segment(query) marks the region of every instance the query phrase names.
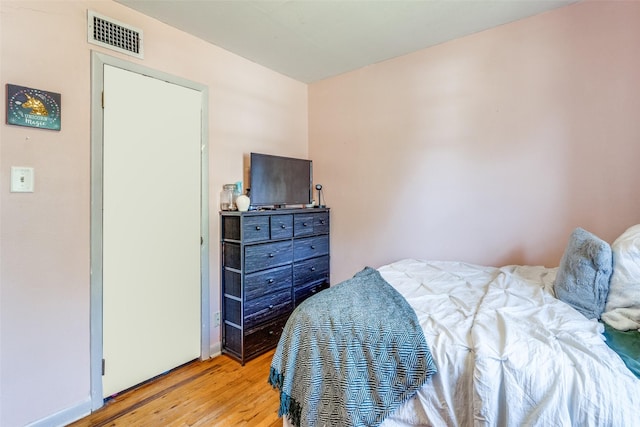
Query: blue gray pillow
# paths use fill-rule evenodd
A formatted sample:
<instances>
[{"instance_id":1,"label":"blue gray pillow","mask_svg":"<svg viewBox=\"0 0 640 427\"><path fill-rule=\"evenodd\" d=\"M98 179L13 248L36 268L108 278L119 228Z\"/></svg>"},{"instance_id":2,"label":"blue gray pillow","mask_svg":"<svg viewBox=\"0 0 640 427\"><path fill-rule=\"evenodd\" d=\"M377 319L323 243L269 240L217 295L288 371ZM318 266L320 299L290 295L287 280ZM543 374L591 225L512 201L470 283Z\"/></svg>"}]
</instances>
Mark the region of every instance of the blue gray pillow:
<instances>
[{"instance_id":1,"label":"blue gray pillow","mask_svg":"<svg viewBox=\"0 0 640 427\"><path fill-rule=\"evenodd\" d=\"M613 267L613 260L611 246L606 242L589 232L581 228L576 228L572 233L560 263L555 282L555 289L556 297L573 307L589 319L599 319L604 310L609 290L609 284Z\"/></svg>"}]
</instances>

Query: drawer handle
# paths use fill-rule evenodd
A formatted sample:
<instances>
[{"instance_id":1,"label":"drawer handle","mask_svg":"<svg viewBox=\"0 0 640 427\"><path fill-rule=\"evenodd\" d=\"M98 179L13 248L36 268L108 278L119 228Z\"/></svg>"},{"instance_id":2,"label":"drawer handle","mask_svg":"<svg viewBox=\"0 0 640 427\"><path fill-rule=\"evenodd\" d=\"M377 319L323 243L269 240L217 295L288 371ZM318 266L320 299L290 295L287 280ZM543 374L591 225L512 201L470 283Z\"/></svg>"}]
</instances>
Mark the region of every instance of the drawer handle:
<instances>
[{"instance_id":1,"label":"drawer handle","mask_svg":"<svg viewBox=\"0 0 640 427\"><path fill-rule=\"evenodd\" d=\"M316 293L317 292L317 288L315 286L311 291L311 293Z\"/></svg>"},{"instance_id":2,"label":"drawer handle","mask_svg":"<svg viewBox=\"0 0 640 427\"><path fill-rule=\"evenodd\" d=\"M260 226L256 226L255 228L258 232L259 230L260 232L261 228Z\"/></svg>"},{"instance_id":3,"label":"drawer handle","mask_svg":"<svg viewBox=\"0 0 640 427\"><path fill-rule=\"evenodd\" d=\"M325 224L325 220L320 220L320 224L323 225Z\"/></svg>"},{"instance_id":4,"label":"drawer handle","mask_svg":"<svg viewBox=\"0 0 640 427\"><path fill-rule=\"evenodd\" d=\"M274 283L274 279L270 278L269 280L268 278L268 283L270 284Z\"/></svg>"},{"instance_id":5,"label":"drawer handle","mask_svg":"<svg viewBox=\"0 0 640 427\"><path fill-rule=\"evenodd\" d=\"M269 258L273 258L274 256L274 254L273 253L269 253L268 256Z\"/></svg>"},{"instance_id":6,"label":"drawer handle","mask_svg":"<svg viewBox=\"0 0 640 427\"><path fill-rule=\"evenodd\" d=\"M269 308L270 310L274 308L273 304L269 305Z\"/></svg>"},{"instance_id":7,"label":"drawer handle","mask_svg":"<svg viewBox=\"0 0 640 427\"><path fill-rule=\"evenodd\" d=\"M303 225L305 228L308 224L305 222L303 222L302 226Z\"/></svg>"},{"instance_id":8,"label":"drawer handle","mask_svg":"<svg viewBox=\"0 0 640 427\"><path fill-rule=\"evenodd\" d=\"M275 332L273 330L269 330L268 334L270 335L274 335Z\"/></svg>"},{"instance_id":9,"label":"drawer handle","mask_svg":"<svg viewBox=\"0 0 640 427\"><path fill-rule=\"evenodd\" d=\"M286 227L283 223L281 226L282 229L285 229Z\"/></svg>"},{"instance_id":10,"label":"drawer handle","mask_svg":"<svg viewBox=\"0 0 640 427\"><path fill-rule=\"evenodd\" d=\"M316 249L316 246L315 245L311 245L311 249L314 250Z\"/></svg>"},{"instance_id":11,"label":"drawer handle","mask_svg":"<svg viewBox=\"0 0 640 427\"><path fill-rule=\"evenodd\" d=\"M311 267L310 270L313 271L311 272L316 271L316 267Z\"/></svg>"}]
</instances>

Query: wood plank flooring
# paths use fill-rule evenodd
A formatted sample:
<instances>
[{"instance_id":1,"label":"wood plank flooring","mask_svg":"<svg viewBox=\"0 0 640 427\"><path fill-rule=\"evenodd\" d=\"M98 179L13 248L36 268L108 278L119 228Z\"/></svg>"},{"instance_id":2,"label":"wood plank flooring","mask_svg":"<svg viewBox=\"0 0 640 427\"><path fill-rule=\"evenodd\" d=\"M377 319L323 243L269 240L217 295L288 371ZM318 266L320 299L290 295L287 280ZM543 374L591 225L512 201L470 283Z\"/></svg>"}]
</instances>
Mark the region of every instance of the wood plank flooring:
<instances>
[{"instance_id":1,"label":"wood plank flooring","mask_svg":"<svg viewBox=\"0 0 640 427\"><path fill-rule=\"evenodd\" d=\"M122 393L108 400L105 406L88 416L68 426L70 427L133 426L205 426L209 427L224 426L282 427L282 419L278 418L279 395L267 382L273 350L241 366L237 361L225 355L204 361L194 361L135 388Z\"/></svg>"}]
</instances>

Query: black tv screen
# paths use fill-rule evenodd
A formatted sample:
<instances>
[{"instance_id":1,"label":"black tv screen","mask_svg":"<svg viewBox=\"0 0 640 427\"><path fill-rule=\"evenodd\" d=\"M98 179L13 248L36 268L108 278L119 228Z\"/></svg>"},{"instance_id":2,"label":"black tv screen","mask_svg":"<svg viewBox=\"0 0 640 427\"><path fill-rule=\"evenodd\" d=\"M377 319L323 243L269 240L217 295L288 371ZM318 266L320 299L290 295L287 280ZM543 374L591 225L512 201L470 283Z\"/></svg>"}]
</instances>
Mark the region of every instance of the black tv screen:
<instances>
[{"instance_id":1,"label":"black tv screen","mask_svg":"<svg viewBox=\"0 0 640 427\"><path fill-rule=\"evenodd\" d=\"M258 153L251 153L250 160L250 193L251 205L255 207L273 206L278 207L283 207L287 205L306 205L312 203L312 160L292 158Z\"/></svg>"}]
</instances>

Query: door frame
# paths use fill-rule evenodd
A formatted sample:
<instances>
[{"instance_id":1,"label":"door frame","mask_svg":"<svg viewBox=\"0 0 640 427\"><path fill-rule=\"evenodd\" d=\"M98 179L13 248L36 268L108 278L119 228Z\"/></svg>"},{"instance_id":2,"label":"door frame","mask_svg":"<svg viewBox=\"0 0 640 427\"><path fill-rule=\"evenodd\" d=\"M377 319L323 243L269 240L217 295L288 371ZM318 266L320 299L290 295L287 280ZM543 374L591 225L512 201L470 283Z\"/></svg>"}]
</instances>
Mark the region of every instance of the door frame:
<instances>
[{"instance_id":1,"label":"door frame","mask_svg":"<svg viewBox=\"0 0 640 427\"><path fill-rule=\"evenodd\" d=\"M92 50L91 56L91 224L90 245L91 249L90 262L90 359L91 403L92 411L102 407L104 403L102 377L103 342L103 283L102 279L103 267L103 152L103 121L102 94L104 83L104 66L109 65L198 91L202 93L201 120L201 294L201 360L211 357L210 339L210 298L209 275L209 235L208 132L208 87L202 84L103 54Z\"/></svg>"}]
</instances>

